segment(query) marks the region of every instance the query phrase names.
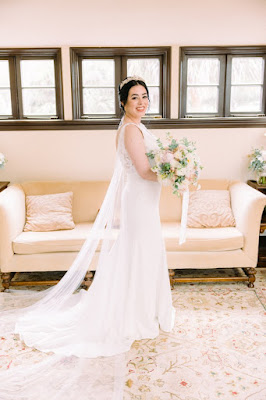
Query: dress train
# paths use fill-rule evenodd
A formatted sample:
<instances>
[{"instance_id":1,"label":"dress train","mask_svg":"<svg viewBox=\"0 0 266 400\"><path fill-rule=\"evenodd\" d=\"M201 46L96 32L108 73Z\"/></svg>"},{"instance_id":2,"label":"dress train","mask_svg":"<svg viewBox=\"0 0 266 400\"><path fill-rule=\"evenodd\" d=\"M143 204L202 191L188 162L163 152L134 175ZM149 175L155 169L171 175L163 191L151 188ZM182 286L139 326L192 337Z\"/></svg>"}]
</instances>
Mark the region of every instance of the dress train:
<instances>
[{"instance_id":1,"label":"dress train","mask_svg":"<svg viewBox=\"0 0 266 400\"><path fill-rule=\"evenodd\" d=\"M26 345L47 353L47 358L40 364L14 368L0 374L0 400L7 400L32 400L36 398L36 389L43 387L52 399L82 399L102 399L122 400L126 362L125 355L135 340L158 337L159 329L169 332L174 328L175 310L172 303L165 248L160 225L159 204L161 187L159 183L142 179L138 174L128 155L124 145L124 130L126 124L120 127L116 166L110 186L90 236L71 268L55 288L49 289L42 299L18 316L14 312L15 332ZM88 291L81 289L78 293L74 293L89 267L89 263L98 245L102 238L102 246L95 276ZM142 132L147 152L157 146L156 137L149 132L142 123L137 125ZM5 314L6 322L9 316Z\"/></svg>"}]
</instances>

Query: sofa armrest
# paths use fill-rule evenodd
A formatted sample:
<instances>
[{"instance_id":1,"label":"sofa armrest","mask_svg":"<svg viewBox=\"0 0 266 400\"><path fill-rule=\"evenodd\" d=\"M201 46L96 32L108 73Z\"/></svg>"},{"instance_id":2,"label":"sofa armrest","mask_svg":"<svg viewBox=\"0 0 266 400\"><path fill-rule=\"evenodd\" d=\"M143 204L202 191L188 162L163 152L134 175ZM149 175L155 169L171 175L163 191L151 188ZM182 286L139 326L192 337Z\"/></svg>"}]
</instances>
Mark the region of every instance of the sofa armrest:
<instances>
[{"instance_id":1,"label":"sofa armrest","mask_svg":"<svg viewBox=\"0 0 266 400\"><path fill-rule=\"evenodd\" d=\"M12 242L15 237L22 232L24 227L25 221L25 194L23 190L21 185L11 185L6 189L0 193L0 270L5 270L5 268L8 264L10 259L13 255Z\"/></svg>"},{"instance_id":2,"label":"sofa armrest","mask_svg":"<svg viewBox=\"0 0 266 400\"><path fill-rule=\"evenodd\" d=\"M230 185L229 189L231 197L231 205L235 220L237 229L244 235L244 245L243 250L246 254L254 263L254 267L256 267L258 255L258 247L260 228L260 224L263 210L266 205L266 196L243 182L237 182Z\"/></svg>"}]
</instances>

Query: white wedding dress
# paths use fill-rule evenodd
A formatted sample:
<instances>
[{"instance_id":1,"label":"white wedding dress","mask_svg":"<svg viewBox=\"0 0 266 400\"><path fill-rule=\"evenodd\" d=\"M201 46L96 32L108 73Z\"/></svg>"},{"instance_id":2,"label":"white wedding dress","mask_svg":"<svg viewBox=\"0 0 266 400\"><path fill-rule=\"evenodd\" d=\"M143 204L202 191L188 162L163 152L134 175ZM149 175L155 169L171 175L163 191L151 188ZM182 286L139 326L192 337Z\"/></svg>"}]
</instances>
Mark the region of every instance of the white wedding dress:
<instances>
[{"instance_id":1,"label":"white wedding dress","mask_svg":"<svg viewBox=\"0 0 266 400\"><path fill-rule=\"evenodd\" d=\"M61 287L49 289L44 297L15 320L15 331L27 345L46 353L55 353L55 364L66 356L71 362L83 359L83 364L79 366L77 374L84 374L84 369L89 368L84 363L86 358L104 360L128 351L135 340L158 337L159 329L169 332L173 329L175 318L175 310L173 306L164 243L161 230L159 211L159 203L161 187L160 183L143 179L137 172L124 146L125 123L119 130L117 156L120 167L115 186L115 196L111 196L113 207L107 216L95 230L93 239L87 249L91 257L95 250L104 227L105 238L93 282L87 292L82 289L77 293L73 293L76 283L70 288L67 297L59 295ZM157 147L156 137L142 124L137 125L142 132L147 152ZM120 370L120 387L117 392L110 390L109 396L106 390L103 399L122 399L122 375ZM59 396L60 390L55 386L54 393L49 394L55 399L70 399L72 394ZM74 274L70 269L62 280L62 292L69 283L67 275L78 274L73 265ZM78 398L93 399L97 390L94 385L95 393L89 397L88 393ZM36 378L40 375L46 376L34 365ZM116 358L115 364L122 368L123 360ZM6 388L4 400L13 398ZM86 265L80 274L78 283L88 268ZM83 261L79 260L75 263L80 267ZM26 391L27 399L34 398ZM7 375L3 381L8 382L9 377ZM25 370L21 370L21 376L25 375ZM21 381L15 381L15 385L19 385ZM99 394L94 398L101 399ZM92 369L94 364L90 359ZM104 202L102 208L106 208ZM24 397L14 397L20 399Z\"/></svg>"}]
</instances>

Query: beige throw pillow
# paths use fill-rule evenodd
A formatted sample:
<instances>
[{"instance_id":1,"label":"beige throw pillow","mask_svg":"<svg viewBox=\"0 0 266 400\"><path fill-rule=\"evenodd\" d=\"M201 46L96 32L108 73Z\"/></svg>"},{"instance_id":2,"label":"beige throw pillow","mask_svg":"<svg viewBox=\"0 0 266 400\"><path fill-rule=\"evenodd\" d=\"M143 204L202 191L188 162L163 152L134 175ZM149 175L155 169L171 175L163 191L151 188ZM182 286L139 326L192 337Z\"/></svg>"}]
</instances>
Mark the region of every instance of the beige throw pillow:
<instances>
[{"instance_id":1,"label":"beige throw pillow","mask_svg":"<svg viewBox=\"0 0 266 400\"><path fill-rule=\"evenodd\" d=\"M73 229L75 226L72 215L72 209L73 191L64 193L41 195L26 196L26 223L24 227L24 231L51 231L69 229Z\"/></svg>"},{"instance_id":2,"label":"beige throw pillow","mask_svg":"<svg viewBox=\"0 0 266 400\"><path fill-rule=\"evenodd\" d=\"M230 201L230 194L228 190L201 190L190 193L188 212L187 226L193 228L203 228L228 227L235 226L235 220L231 210Z\"/></svg>"}]
</instances>

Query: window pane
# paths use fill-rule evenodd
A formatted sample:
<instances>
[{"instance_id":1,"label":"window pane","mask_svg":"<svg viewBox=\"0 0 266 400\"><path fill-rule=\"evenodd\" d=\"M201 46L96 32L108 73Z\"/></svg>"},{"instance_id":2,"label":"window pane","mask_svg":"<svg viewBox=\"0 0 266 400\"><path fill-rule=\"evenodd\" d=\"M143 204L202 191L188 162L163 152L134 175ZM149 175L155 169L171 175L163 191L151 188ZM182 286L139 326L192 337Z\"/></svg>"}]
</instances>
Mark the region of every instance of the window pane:
<instances>
[{"instance_id":1,"label":"window pane","mask_svg":"<svg viewBox=\"0 0 266 400\"><path fill-rule=\"evenodd\" d=\"M10 86L9 68L9 64L8 60L0 60L0 87L4 87L9 88Z\"/></svg>"},{"instance_id":2,"label":"window pane","mask_svg":"<svg viewBox=\"0 0 266 400\"><path fill-rule=\"evenodd\" d=\"M132 76L136 75L141 77L144 79L147 86L159 86L160 84L160 62L159 58L143 58L131 59L131 58L127 60L127 74L128 76Z\"/></svg>"},{"instance_id":3,"label":"window pane","mask_svg":"<svg viewBox=\"0 0 266 400\"><path fill-rule=\"evenodd\" d=\"M150 99L150 106L146 114L159 114L160 92L160 58L139 58L133 59L131 58L127 60L127 75L132 76L137 75L144 79L144 80L147 85L149 91Z\"/></svg>"},{"instance_id":4,"label":"window pane","mask_svg":"<svg viewBox=\"0 0 266 400\"><path fill-rule=\"evenodd\" d=\"M23 114L28 116L33 115L56 115L56 108L55 89L44 88L42 89L22 89L23 110Z\"/></svg>"},{"instance_id":5,"label":"window pane","mask_svg":"<svg viewBox=\"0 0 266 400\"><path fill-rule=\"evenodd\" d=\"M0 89L0 115L12 115L11 101L11 97L10 90L8 89Z\"/></svg>"},{"instance_id":6,"label":"window pane","mask_svg":"<svg viewBox=\"0 0 266 400\"><path fill-rule=\"evenodd\" d=\"M264 66L264 61L262 57L232 57L232 77L231 84L263 84Z\"/></svg>"},{"instance_id":7,"label":"window pane","mask_svg":"<svg viewBox=\"0 0 266 400\"><path fill-rule=\"evenodd\" d=\"M148 87L150 100L150 105L148 111L147 109L147 114L151 113L158 114L159 112L159 88L153 87Z\"/></svg>"},{"instance_id":8,"label":"window pane","mask_svg":"<svg viewBox=\"0 0 266 400\"><path fill-rule=\"evenodd\" d=\"M218 98L219 92L218 87L187 87L187 113L202 113L206 112L211 113L218 112Z\"/></svg>"},{"instance_id":9,"label":"window pane","mask_svg":"<svg viewBox=\"0 0 266 400\"><path fill-rule=\"evenodd\" d=\"M20 60L21 74L21 83L22 87L55 87L54 64L54 60Z\"/></svg>"},{"instance_id":10,"label":"window pane","mask_svg":"<svg viewBox=\"0 0 266 400\"><path fill-rule=\"evenodd\" d=\"M219 85L220 67L220 60L216 58L210 58L188 58L187 71L187 85Z\"/></svg>"},{"instance_id":11,"label":"window pane","mask_svg":"<svg viewBox=\"0 0 266 400\"><path fill-rule=\"evenodd\" d=\"M115 87L115 63L113 59L82 59L82 76L83 80L82 85L84 87Z\"/></svg>"},{"instance_id":12,"label":"window pane","mask_svg":"<svg viewBox=\"0 0 266 400\"><path fill-rule=\"evenodd\" d=\"M115 114L115 89L109 88L104 89L100 88L96 88L88 89L84 88L83 91L83 114Z\"/></svg>"},{"instance_id":13,"label":"window pane","mask_svg":"<svg viewBox=\"0 0 266 400\"><path fill-rule=\"evenodd\" d=\"M262 108L262 86L259 85L255 86L232 86L231 91L230 111L235 112L261 112Z\"/></svg>"}]
</instances>

